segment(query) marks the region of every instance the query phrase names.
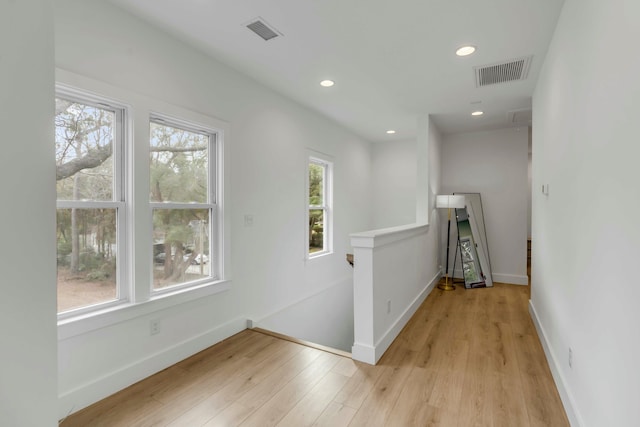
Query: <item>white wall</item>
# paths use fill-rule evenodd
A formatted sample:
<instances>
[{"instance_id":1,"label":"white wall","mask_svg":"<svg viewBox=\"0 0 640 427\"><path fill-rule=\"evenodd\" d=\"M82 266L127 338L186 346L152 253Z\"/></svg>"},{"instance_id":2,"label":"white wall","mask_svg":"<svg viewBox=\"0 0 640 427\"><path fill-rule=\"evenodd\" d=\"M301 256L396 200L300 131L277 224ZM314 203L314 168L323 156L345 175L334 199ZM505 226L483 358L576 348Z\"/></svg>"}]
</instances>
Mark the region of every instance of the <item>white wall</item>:
<instances>
[{"instance_id":1,"label":"white wall","mask_svg":"<svg viewBox=\"0 0 640 427\"><path fill-rule=\"evenodd\" d=\"M350 353L354 340L354 298L353 281L350 276L349 279L309 297L290 305L255 322L253 326L282 333L303 340L341 350Z\"/></svg>"},{"instance_id":2,"label":"white wall","mask_svg":"<svg viewBox=\"0 0 640 427\"><path fill-rule=\"evenodd\" d=\"M455 192L477 192L481 194L492 272L494 281L526 285L528 281L526 268L527 214L528 180L527 176L528 162L528 128L509 128L500 130L447 135L442 145L442 192L448 194ZM441 212L441 218L444 229L443 241L446 242L446 212ZM453 262L455 244L451 244L450 253L450 272ZM455 242L455 223L452 223L451 240ZM442 245L444 254L446 250L446 243Z\"/></svg>"},{"instance_id":3,"label":"white wall","mask_svg":"<svg viewBox=\"0 0 640 427\"><path fill-rule=\"evenodd\" d=\"M424 135L419 140L407 140L373 144L372 158L373 228L378 229L413 223L426 222L417 212L416 201L418 197L418 179L424 181L422 190L429 205L429 221L433 221L434 207L434 199L439 190L441 183L441 148L443 137L428 116L425 121L420 120L418 125L422 126ZM423 175L418 176L418 155L420 144L424 144L424 152L425 164L420 166L426 169Z\"/></svg>"},{"instance_id":4,"label":"white wall","mask_svg":"<svg viewBox=\"0 0 640 427\"><path fill-rule=\"evenodd\" d=\"M55 274L55 165L53 161L53 84L54 66L53 25L50 2L45 0L0 3L0 127L2 131L2 155L0 159L0 194L3 200L3 207L0 211L3 243L0 252L0 269L2 273L0 308L0 426L57 426L56 314Z\"/></svg>"},{"instance_id":5,"label":"white wall","mask_svg":"<svg viewBox=\"0 0 640 427\"><path fill-rule=\"evenodd\" d=\"M640 227L634 217L640 209L638 161L640 154L638 135L640 58L628 51L629 42L640 39L640 3L634 0L566 0L533 97L533 234L531 307L540 329L549 361L573 425L592 426L636 426L640 417L640 368L639 309L640 289L633 273L639 256ZM537 189L549 183L549 196L544 196ZM572 368L568 363L569 347L573 353Z\"/></svg>"},{"instance_id":6,"label":"white wall","mask_svg":"<svg viewBox=\"0 0 640 427\"><path fill-rule=\"evenodd\" d=\"M416 212L416 140L411 140L373 144L372 162L373 222L373 228L377 229L407 224L415 222Z\"/></svg>"},{"instance_id":7,"label":"white wall","mask_svg":"<svg viewBox=\"0 0 640 427\"><path fill-rule=\"evenodd\" d=\"M532 154L531 150L532 138L532 129L533 128L529 127L528 137L529 141L528 162L528 176L527 174L528 182L527 210L527 236L531 238L531 213L532 191Z\"/></svg>"},{"instance_id":8,"label":"white wall","mask_svg":"<svg viewBox=\"0 0 640 427\"><path fill-rule=\"evenodd\" d=\"M440 218L436 214L435 199L436 195L441 194L442 189L443 164L444 160L443 155L443 145L444 137L432 122L429 127L428 160L428 182L429 204L429 221L433 224L435 229L440 229L436 221ZM438 243L437 232L434 236L434 244ZM416 222L420 222L420 218L416 217Z\"/></svg>"},{"instance_id":9,"label":"white wall","mask_svg":"<svg viewBox=\"0 0 640 427\"><path fill-rule=\"evenodd\" d=\"M350 251L348 233L370 228L370 144L324 118L292 102L103 1L68 0L55 2L56 36L56 66L133 94L140 94L220 119L230 124L224 147L230 151L229 214L233 277L230 290L176 306L148 305L146 310L135 312L120 322L90 331L62 336L59 345L61 415L79 408L243 328L247 318L264 319L276 313L289 314L277 332L302 335L317 328L317 313L325 314L345 303L336 289L351 281L352 271L344 256ZM305 181L307 148L334 157L334 254L305 262ZM310 307L316 312L302 318L296 304L305 304L312 296L323 303ZM162 320L162 332L150 338L148 321L152 318ZM244 227L244 214L254 215L253 227Z\"/></svg>"},{"instance_id":10,"label":"white wall","mask_svg":"<svg viewBox=\"0 0 640 427\"><path fill-rule=\"evenodd\" d=\"M532 156L531 152L528 156L528 192L527 215L527 234L530 238L531 234L531 212L532 190Z\"/></svg>"}]
</instances>

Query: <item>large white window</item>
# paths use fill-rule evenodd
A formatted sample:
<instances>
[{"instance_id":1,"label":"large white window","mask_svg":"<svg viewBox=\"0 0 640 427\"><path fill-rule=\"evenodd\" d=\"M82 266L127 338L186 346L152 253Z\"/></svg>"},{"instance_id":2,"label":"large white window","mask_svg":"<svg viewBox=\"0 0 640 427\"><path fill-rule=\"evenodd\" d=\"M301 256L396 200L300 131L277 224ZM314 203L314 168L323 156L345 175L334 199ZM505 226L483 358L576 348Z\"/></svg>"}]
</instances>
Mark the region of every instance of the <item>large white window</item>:
<instances>
[{"instance_id":1,"label":"large white window","mask_svg":"<svg viewBox=\"0 0 640 427\"><path fill-rule=\"evenodd\" d=\"M125 109L99 100L60 90L56 98L55 113L55 145L57 192L57 273L58 309L60 313L116 303L128 298L127 288L124 284L122 259L126 256L127 250L125 243L126 217L123 167L124 159L124 131Z\"/></svg>"},{"instance_id":2,"label":"large white window","mask_svg":"<svg viewBox=\"0 0 640 427\"><path fill-rule=\"evenodd\" d=\"M308 226L307 235L307 239L308 257L311 258L332 252L332 163L326 159L314 155L309 157L308 161L307 176L307 198L308 202L307 219Z\"/></svg>"},{"instance_id":3,"label":"large white window","mask_svg":"<svg viewBox=\"0 0 640 427\"><path fill-rule=\"evenodd\" d=\"M229 244L223 240L228 226L224 226L223 139L225 124L216 119L175 106L93 82L95 86L118 97L116 101L62 84L57 85L55 119L55 158L57 170L57 282L59 325L65 326L66 333L74 334L126 318L229 289L230 283L224 278L229 270Z\"/></svg>"},{"instance_id":4,"label":"large white window","mask_svg":"<svg viewBox=\"0 0 640 427\"><path fill-rule=\"evenodd\" d=\"M199 283L216 277L217 256L212 249L212 243L215 239L216 196L215 191L216 164L215 155L216 133L211 130L201 129L176 120L162 117L153 117L150 126L150 196L152 211L153 235L153 289L157 291L167 288Z\"/></svg>"}]
</instances>

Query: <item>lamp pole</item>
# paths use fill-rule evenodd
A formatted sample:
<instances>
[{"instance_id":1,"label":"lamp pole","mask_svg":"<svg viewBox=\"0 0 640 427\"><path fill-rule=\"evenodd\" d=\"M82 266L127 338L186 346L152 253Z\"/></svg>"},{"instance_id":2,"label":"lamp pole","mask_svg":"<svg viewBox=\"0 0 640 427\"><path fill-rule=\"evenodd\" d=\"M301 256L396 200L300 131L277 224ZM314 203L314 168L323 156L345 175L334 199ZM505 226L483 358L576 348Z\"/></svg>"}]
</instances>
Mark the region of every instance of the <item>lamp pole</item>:
<instances>
[{"instance_id":1,"label":"lamp pole","mask_svg":"<svg viewBox=\"0 0 640 427\"><path fill-rule=\"evenodd\" d=\"M446 291L455 290L455 285L448 283L448 267L449 263L450 241L451 215L451 207L448 207L448 219L447 238L446 261L445 282L443 285L442 283L438 285L438 288Z\"/></svg>"}]
</instances>

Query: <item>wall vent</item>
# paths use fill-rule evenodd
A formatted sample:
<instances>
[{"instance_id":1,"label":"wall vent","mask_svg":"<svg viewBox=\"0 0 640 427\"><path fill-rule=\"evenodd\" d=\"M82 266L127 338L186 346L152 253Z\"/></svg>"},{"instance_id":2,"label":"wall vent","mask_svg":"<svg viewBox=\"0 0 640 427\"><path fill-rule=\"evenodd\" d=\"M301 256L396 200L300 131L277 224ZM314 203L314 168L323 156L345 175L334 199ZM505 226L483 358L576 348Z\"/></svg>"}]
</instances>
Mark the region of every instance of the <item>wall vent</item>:
<instances>
[{"instance_id":1,"label":"wall vent","mask_svg":"<svg viewBox=\"0 0 640 427\"><path fill-rule=\"evenodd\" d=\"M476 87L480 87L520 80L525 80L527 77L532 58L532 56L528 56L504 62L484 66L474 67L475 75Z\"/></svg>"},{"instance_id":2,"label":"wall vent","mask_svg":"<svg viewBox=\"0 0 640 427\"><path fill-rule=\"evenodd\" d=\"M266 41L270 40L274 38L283 35L271 26L265 22L262 18L258 17L250 21L246 26L249 29Z\"/></svg>"}]
</instances>

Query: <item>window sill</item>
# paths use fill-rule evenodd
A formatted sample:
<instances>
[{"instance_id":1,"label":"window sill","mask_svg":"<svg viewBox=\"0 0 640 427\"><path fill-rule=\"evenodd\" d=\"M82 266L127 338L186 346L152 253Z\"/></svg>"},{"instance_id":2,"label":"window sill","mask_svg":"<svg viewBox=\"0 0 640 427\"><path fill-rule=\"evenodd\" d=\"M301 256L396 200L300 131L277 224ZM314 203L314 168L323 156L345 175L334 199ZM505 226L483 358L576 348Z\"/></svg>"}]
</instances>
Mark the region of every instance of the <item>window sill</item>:
<instances>
[{"instance_id":1,"label":"window sill","mask_svg":"<svg viewBox=\"0 0 640 427\"><path fill-rule=\"evenodd\" d=\"M231 286L231 280L222 280L208 283L193 287L183 288L153 296L150 300L137 303L123 303L118 305L68 318L58 321L58 340L61 341L79 335L129 320L151 314L164 309L229 290Z\"/></svg>"},{"instance_id":2,"label":"window sill","mask_svg":"<svg viewBox=\"0 0 640 427\"><path fill-rule=\"evenodd\" d=\"M334 253L333 251L324 251L322 252L318 252L311 254L307 255L306 260L306 261L310 261L318 259L321 259Z\"/></svg>"}]
</instances>

